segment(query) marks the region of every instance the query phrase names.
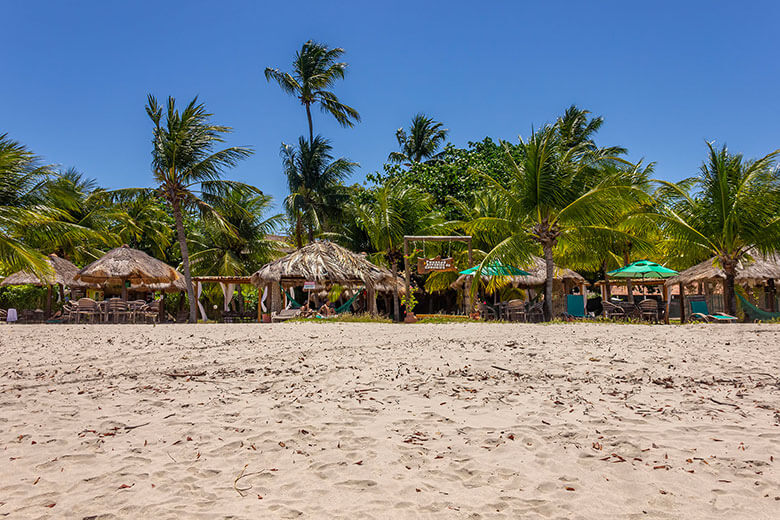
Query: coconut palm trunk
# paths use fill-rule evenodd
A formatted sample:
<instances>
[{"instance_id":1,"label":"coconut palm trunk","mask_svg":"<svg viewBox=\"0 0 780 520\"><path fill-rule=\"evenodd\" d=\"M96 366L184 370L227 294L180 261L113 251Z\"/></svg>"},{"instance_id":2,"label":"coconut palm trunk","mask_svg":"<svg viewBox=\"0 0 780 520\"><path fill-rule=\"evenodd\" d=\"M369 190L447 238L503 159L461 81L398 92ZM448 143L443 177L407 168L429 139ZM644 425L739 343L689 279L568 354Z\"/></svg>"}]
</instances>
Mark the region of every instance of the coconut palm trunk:
<instances>
[{"instance_id":1,"label":"coconut palm trunk","mask_svg":"<svg viewBox=\"0 0 780 520\"><path fill-rule=\"evenodd\" d=\"M309 144L313 143L313 123L310 104L306 103L308 104L305 105L307 117L310 137L310 139Z\"/></svg>"},{"instance_id":2,"label":"coconut palm trunk","mask_svg":"<svg viewBox=\"0 0 780 520\"><path fill-rule=\"evenodd\" d=\"M394 321L399 321L400 313L400 307L398 291L398 280L397 265L395 257L391 253L390 257L391 269L393 277L393 296L394 300L393 304L394 310Z\"/></svg>"},{"instance_id":3,"label":"coconut palm trunk","mask_svg":"<svg viewBox=\"0 0 780 520\"><path fill-rule=\"evenodd\" d=\"M735 283L737 262L730 258L722 258L721 261L725 275L724 290L724 304L726 308L726 313L733 316L736 315L736 302Z\"/></svg>"},{"instance_id":4,"label":"coconut palm trunk","mask_svg":"<svg viewBox=\"0 0 780 520\"><path fill-rule=\"evenodd\" d=\"M189 303L189 323L197 323L197 305L194 287L192 281L190 267L189 252L186 240L186 236L183 224L183 219L180 201L173 201L172 208L174 217L178 240L182 257L182 262Z\"/></svg>"},{"instance_id":5,"label":"coconut palm trunk","mask_svg":"<svg viewBox=\"0 0 780 520\"><path fill-rule=\"evenodd\" d=\"M545 320L550 321L553 315L552 298L554 277L553 246L552 242L545 242L543 245L543 251L544 255L546 276L544 294L544 308L543 306Z\"/></svg>"}]
</instances>

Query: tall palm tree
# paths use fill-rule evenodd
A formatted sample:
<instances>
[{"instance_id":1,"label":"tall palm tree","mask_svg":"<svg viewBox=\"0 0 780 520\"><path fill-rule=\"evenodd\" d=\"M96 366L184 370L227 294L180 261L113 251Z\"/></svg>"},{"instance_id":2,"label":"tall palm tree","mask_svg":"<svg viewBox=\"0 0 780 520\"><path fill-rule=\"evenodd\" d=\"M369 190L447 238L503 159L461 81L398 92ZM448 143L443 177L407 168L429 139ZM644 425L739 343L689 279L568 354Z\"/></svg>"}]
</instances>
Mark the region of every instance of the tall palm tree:
<instances>
[{"instance_id":1,"label":"tall palm tree","mask_svg":"<svg viewBox=\"0 0 780 520\"><path fill-rule=\"evenodd\" d=\"M301 137L297 148L291 145L283 144L281 150L284 171L287 178L290 194L285 201L286 208L293 223L296 247L301 248L305 231L309 242L313 241L317 230L321 228L325 217L339 212L345 198L341 183L358 165L344 158L333 159L332 148L328 140L318 135L310 142Z\"/></svg>"},{"instance_id":2,"label":"tall palm tree","mask_svg":"<svg viewBox=\"0 0 780 520\"><path fill-rule=\"evenodd\" d=\"M443 123L438 122L422 113L418 113L413 117L408 135L402 127L396 131L396 138L400 148L400 152L393 152L389 155L388 160L395 163L418 163L424 160L437 157L438 148L445 142L448 130L443 127Z\"/></svg>"},{"instance_id":3,"label":"tall palm tree","mask_svg":"<svg viewBox=\"0 0 780 520\"><path fill-rule=\"evenodd\" d=\"M364 230L375 250L383 255L390 266L394 280L393 290L394 296L394 316L397 321L400 316L400 307L398 295L398 264L403 258L402 252L404 235L429 234L435 230L441 229L444 224L440 214L431 210L433 197L413 187L403 187L396 184L388 184L377 189L372 202L352 206L351 211L358 225Z\"/></svg>"},{"instance_id":4,"label":"tall palm tree","mask_svg":"<svg viewBox=\"0 0 780 520\"><path fill-rule=\"evenodd\" d=\"M657 196L663 203L663 210L655 216L667 237L669 250L684 251L700 260L712 256L716 257L726 276L724 294L727 312L736 313L735 281L737 265L742 261L749 261L751 252L772 252L780 250L780 172L775 165L780 149L755 160L745 160L741 154L731 154L725 145L718 149L708 142L708 159L701 166L697 176L677 184L663 181Z\"/></svg>"},{"instance_id":5,"label":"tall palm tree","mask_svg":"<svg viewBox=\"0 0 780 520\"><path fill-rule=\"evenodd\" d=\"M231 131L230 127L212 124L210 120L212 114L207 112L204 105L195 98L180 112L176 107L175 99L169 96L165 112L153 96L149 94L146 111L154 126L153 131L152 167L156 188L150 189L139 188L135 189L117 190L113 194L121 199L142 194L158 196L170 206L172 213L181 255L190 309L190 322L195 323L197 319L197 307L191 274L189 253L184 224L185 214L192 210L197 210L223 224L227 230L232 230L231 226L223 220L213 206L204 200L204 195L213 199L224 195L232 188L256 190L250 186L221 178L225 169L232 167L253 153L247 147L229 147L215 151L216 147L224 141L223 135Z\"/></svg>"},{"instance_id":6,"label":"tall palm tree","mask_svg":"<svg viewBox=\"0 0 780 520\"><path fill-rule=\"evenodd\" d=\"M507 161L511 176L508 187L491 177L485 176L491 187L502 195L507 205L504 215L496 217L482 217L465 226L467 231L476 232L486 227L502 227L511 229L511 234L493 248L486 256L483 263L498 259L508 262L525 263L537 248L541 248L546 268L544 311L546 320L552 319L552 297L554 266L553 255L561 239L571 239L587 230L608 228L618 214L648 198L647 194L635 184L634 177L619 171L607 176L600 175L598 168L601 163L610 159L605 150L593 150L589 142L570 143L560 134L560 120L553 125L548 125L533 133L526 142L521 139L522 157L516 161L507 149Z\"/></svg>"},{"instance_id":7,"label":"tall palm tree","mask_svg":"<svg viewBox=\"0 0 780 520\"><path fill-rule=\"evenodd\" d=\"M344 78L347 63L336 61L346 52L341 48L330 49L326 46L310 40L303 44L301 50L297 52L292 64L293 68L291 73L285 72L272 68L265 68L265 76L268 81L274 81L278 83L284 92L296 96L305 107L308 122L310 143L314 141L311 107L314 103L319 104L322 111L329 113L344 127L352 127L355 122L360 122L360 115L355 109L341 102L335 94L329 90L338 80Z\"/></svg>"},{"instance_id":8,"label":"tall palm tree","mask_svg":"<svg viewBox=\"0 0 780 520\"><path fill-rule=\"evenodd\" d=\"M170 247L173 243L175 234L173 230L174 223L170 213L166 209L164 201L154 195L142 194L123 201L116 207L119 211L112 222L112 232L118 236L123 244L146 252L152 256L168 263L178 263L179 256Z\"/></svg>"}]
</instances>

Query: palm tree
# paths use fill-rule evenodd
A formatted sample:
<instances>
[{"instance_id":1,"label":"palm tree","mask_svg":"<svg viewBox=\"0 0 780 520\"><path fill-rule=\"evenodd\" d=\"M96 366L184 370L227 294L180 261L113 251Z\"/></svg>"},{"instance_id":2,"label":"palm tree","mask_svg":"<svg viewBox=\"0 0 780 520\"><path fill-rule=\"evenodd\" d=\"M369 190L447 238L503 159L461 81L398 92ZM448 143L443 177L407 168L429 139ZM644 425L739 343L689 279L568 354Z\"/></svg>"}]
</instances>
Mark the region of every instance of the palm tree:
<instances>
[{"instance_id":1,"label":"palm tree","mask_svg":"<svg viewBox=\"0 0 780 520\"><path fill-rule=\"evenodd\" d=\"M780 149L755 160L745 160L742 155L730 153L725 145L718 149L708 142L708 158L701 166L697 176L677 184L663 181L657 196L663 203L663 210L655 216L667 237L667 248L676 251L685 251L693 258L704 259L714 255L725 273L724 296L728 314L736 313L735 280L738 263L751 260L751 252L767 253L780 250L780 173L775 162Z\"/></svg>"},{"instance_id":2,"label":"palm tree","mask_svg":"<svg viewBox=\"0 0 780 520\"><path fill-rule=\"evenodd\" d=\"M10 269L16 270L27 269L39 275L50 275L50 268L36 244L45 245L50 244L59 239L88 240L96 238L89 230L71 222L66 213L61 208L49 206L42 196L42 188L53 173L50 167L41 165L38 157L23 145L11 139L5 134L0 134L0 260Z\"/></svg>"},{"instance_id":3,"label":"palm tree","mask_svg":"<svg viewBox=\"0 0 780 520\"><path fill-rule=\"evenodd\" d=\"M310 144L314 141L313 125L311 111L311 105L317 103L323 112L330 113L343 127L352 127L355 121L360 122L360 115L355 109L341 102L334 93L329 90L338 79L344 79L347 63L336 61L346 52L341 48L330 49L326 46L310 40L303 44L301 50L297 52L294 60L292 73L285 72L272 68L265 68L265 76L268 81L276 81L284 92L296 96L305 107L309 128Z\"/></svg>"},{"instance_id":4,"label":"palm tree","mask_svg":"<svg viewBox=\"0 0 780 520\"><path fill-rule=\"evenodd\" d=\"M546 268L544 311L546 320L552 319L552 297L554 266L553 255L561 239L569 240L588 230L607 229L614 220L614 216L648 198L646 193L636 185L633 176L619 171L607 176L599 174L600 163L611 160L605 150L593 149L589 140L572 143L560 133L560 120L553 125L548 125L533 133L527 142L521 139L522 157L516 161L507 149L506 155L511 177L508 187L488 176L484 176L492 187L501 194L507 205L502 216L478 218L465 227L468 232L476 232L482 229L500 227L511 230L509 235L486 255L483 263L498 259L508 262L525 263L537 248L541 248Z\"/></svg>"},{"instance_id":5,"label":"palm tree","mask_svg":"<svg viewBox=\"0 0 780 520\"><path fill-rule=\"evenodd\" d=\"M224 221L212 205L205 201L204 197L215 199L226 194L231 188L256 189L241 183L221 179L223 171L251 155L252 151L245 147L230 147L214 151L218 144L224 142L223 135L231 131L230 127L212 124L210 120L212 114L207 112L204 105L194 98L180 113L173 97L168 97L167 110L163 119L163 109L153 96L149 94L146 111L154 125L152 159L153 176L157 187L153 189L116 190L113 194L121 199L142 194L158 196L170 206L180 249L190 309L190 322L195 323L197 319L197 309L194 288L192 282L189 253L184 225L185 213L195 209L223 224L227 230L232 230L230 224Z\"/></svg>"},{"instance_id":6,"label":"palm tree","mask_svg":"<svg viewBox=\"0 0 780 520\"><path fill-rule=\"evenodd\" d=\"M267 216L272 204L272 198L262 193L240 189L234 189L211 203L223 220L230 225L232 231L228 232L223 224L211 218L203 219L191 240L193 251L191 258L193 270L199 272L227 276L236 276L249 275L271 260L277 255L276 242L267 239L268 235L274 232L283 220L283 216L278 214ZM207 200L211 197L203 197Z\"/></svg>"},{"instance_id":7,"label":"palm tree","mask_svg":"<svg viewBox=\"0 0 780 520\"><path fill-rule=\"evenodd\" d=\"M397 321L400 316L400 309L397 286L398 276L398 265L402 258L403 239L404 235L427 234L443 226L443 220L439 213L431 211L433 197L413 187L403 187L396 184L389 184L376 189L374 201L358 205L354 203L350 209L359 227L364 230L375 250L383 255L390 266L394 280L393 290L394 294L394 315Z\"/></svg>"},{"instance_id":8,"label":"palm tree","mask_svg":"<svg viewBox=\"0 0 780 520\"><path fill-rule=\"evenodd\" d=\"M396 131L396 138L400 148L400 152L393 152L389 155L388 160L395 163L418 163L424 160L437 157L437 151L446 138L448 130L443 128L443 123L436 121L422 113L417 113L412 120L408 135L404 129L400 128Z\"/></svg>"},{"instance_id":9,"label":"palm tree","mask_svg":"<svg viewBox=\"0 0 780 520\"><path fill-rule=\"evenodd\" d=\"M326 216L337 214L345 201L341 183L358 165L344 158L334 159L332 155L332 148L328 140L318 135L311 141L306 141L303 137L299 138L298 148L283 143L281 150L284 170L287 177L290 194L284 202L294 227L293 231L297 248L302 247L304 231L307 233L309 243L313 241L317 230L321 228Z\"/></svg>"},{"instance_id":10,"label":"palm tree","mask_svg":"<svg viewBox=\"0 0 780 520\"><path fill-rule=\"evenodd\" d=\"M112 224L112 232L118 236L123 244L146 252L152 256L168 263L179 263L179 254L172 254L170 247L174 240L174 223L170 213L166 209L165 202L155 195L141 194L123 201L117 207L118 212Z\"/></svg>"}]
</instances>

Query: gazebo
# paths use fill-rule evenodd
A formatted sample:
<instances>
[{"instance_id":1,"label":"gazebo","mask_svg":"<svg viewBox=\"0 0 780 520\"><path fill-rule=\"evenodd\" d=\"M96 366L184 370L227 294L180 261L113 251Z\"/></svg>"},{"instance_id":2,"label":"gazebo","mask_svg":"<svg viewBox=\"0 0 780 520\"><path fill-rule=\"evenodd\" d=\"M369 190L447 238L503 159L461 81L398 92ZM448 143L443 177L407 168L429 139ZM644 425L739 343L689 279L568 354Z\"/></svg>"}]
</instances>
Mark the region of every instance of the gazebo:
<instances>
[{"instance_id":1,"label":"gazebo","mask_svg":"<svg viewBox=\"0 0 780 520\"><path fill-rule=\"evenodd\" d=\"M120 286L122 299L126 301L128 290L141 291L152 291L175 292L186 290L183 275L167 264L150 256L142 251L125 246L113 249L97 260L86 266L75 275L74 280L104 286Z\"/></svg>"},{"instance_id":2,"label":"gazebo","mask_svg":"<svg viewBox=\"0 0 780 520\"><path fill-rule=\"evenodd\" d=\"M368 309L371 314L376 314L376 294L378 290L392 290L393 284L392 276L389 271L373 264L362 255L354 253L332 242L321 241L311 243L283 257L268 263L252 275L251 280L254 285L267 291L269 301L267 302L270 312L279 312L282 308L282 289L304 286L307 282L313 283L313 289L327 289L336 284L345 288L355 290L365 288L367 292ZM399 278L397 284L399 293L403 292L403 285ZM258 318L263 311L259 304L258 309Z\"/></svg>"},{"instance_id":3,"label":"gazebo","mask_svg":"<svg viewBox=\"0 0 780 520\"><path fill-rule=\"evenodd\" d=\"M578 273L572 270L555 266L553 273L553 295L562 297L553 299L553 314L557 315L566 311L565 295L574 287L579 287L584 299L586 294L585 289L586 279ZM542 258L534 256L529 264L517 266L530 274L526 275L510 276L506 277L513 287L520 288L536 289L546 283L546 264ZM474 276L465 274L458 277L450 286L455 289L463 289L467 281Z\"/></svg>"},{"instance_id":4,"label":"gazebo","mask_svg":"<svg viewBox=\"0 0 780 520\"><path fill-rule=\"evenodd\" d=\"M714 257L681 272L676 276L666 281L666 287L678 286L680 295L680 310L681 320L685 322L685 297L687 288L699 295L704 295L711 312L725 311L724 302L716 296L722 296L726 277L722 268L718 265L717 258ZM774 255L765 256L753 253L753 260L743 259L737 266L735 283L745 287L751 292L755 289L759 288L763 289L766 306L770 312L775 312L777 308L776 301L777 297L775 280L780 279L780 256Z\"/></svg>"},{"instance_id":5,"label":"gazebo","mask_svg":"<svg viewBox=\"0 0 780 520\"><path fill-rule=\"evenodd\" d=\"M8 276L0 284L0 286L26 285L43 286L47 286L47 296L45 314L47 317L51 315L52 297L52 289L54 285L59 286L60 297L64 297L64 287L90 287L91 285L83 282L79 282L74 280L75 275L79 272L79 268L68 260L60 257L55 254L50 254L45 258L51 269L51 273L42 277L30 271L26 270L19 271Z\"/></svg>"}]
</instances>

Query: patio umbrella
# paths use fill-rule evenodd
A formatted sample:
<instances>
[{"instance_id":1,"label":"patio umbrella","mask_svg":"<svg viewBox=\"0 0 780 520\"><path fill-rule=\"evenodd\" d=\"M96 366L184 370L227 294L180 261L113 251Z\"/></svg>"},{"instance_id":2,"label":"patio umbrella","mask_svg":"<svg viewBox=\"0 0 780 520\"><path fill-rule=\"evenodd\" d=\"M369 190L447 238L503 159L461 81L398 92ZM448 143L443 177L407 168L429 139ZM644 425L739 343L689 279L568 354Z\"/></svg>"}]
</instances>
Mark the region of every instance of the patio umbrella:
<instances>
[{"instance_id":1,"label":"patio umbrella","mask_svg":"<svg viewBox=\"0 0 780 520\"><path fill-rule=\"evenodd\" d=\"M678 272L647 260L640 260L618 269L611 271L607 273L610 277L628 279L662 279L669 278L678 274Z\"/></svg>"},{"instance_id":2,"label":"patio umbrella","mask_svg":"<svg viewBox=\"0 0 780 520\"><path fill-rule=\"evenodd\" d=\"M480 273L483 276L529 276L530 273L516 267L498 262L494 262L485 266ZM474 275L479 270L479 266L475 266L460 272L461 275Z\"/></svg>"}]
</instances>

